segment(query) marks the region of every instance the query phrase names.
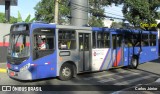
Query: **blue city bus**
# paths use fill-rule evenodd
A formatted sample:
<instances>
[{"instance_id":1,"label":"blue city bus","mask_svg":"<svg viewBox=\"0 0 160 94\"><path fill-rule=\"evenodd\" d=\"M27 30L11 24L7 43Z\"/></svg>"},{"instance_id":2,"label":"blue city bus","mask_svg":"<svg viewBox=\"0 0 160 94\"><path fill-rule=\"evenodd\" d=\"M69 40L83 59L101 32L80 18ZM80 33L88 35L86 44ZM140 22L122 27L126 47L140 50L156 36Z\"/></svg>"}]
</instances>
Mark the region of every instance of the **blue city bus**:
<instances>
[{"instance_id":1,"label":"blue city bus","mask_svg":"<svg viewBox=\"0 0 160 94\"><path fill-rule=\"evenodd\" d=\"M148 31L125 29L102 28L96 27L87 27L69 26L52 24L42 23L38 23L17 23L12 25L10 31L10 37L8 50L7 63L7 72L8 76L15 79L24 80L33 80L53 77L57 77L62 80L68 80L80 73L98 71L109 70L107 69L123 66L127 66L131 68L137 68L139 64L141 64L158 58L158 37L156 31ZM42 42L42 38L45 42L46 48L44 49L38 49Z\"/></svg>"}]
</instances>

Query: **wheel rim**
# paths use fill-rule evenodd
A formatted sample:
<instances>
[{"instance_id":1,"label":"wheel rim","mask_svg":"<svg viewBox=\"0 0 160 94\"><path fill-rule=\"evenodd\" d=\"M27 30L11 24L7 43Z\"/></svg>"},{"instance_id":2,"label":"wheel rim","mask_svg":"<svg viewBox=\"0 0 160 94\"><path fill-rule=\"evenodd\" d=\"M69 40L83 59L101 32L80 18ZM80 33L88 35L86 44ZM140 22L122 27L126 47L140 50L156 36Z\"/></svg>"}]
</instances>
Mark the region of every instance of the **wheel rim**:
<instances>
[{"instance_id":1,"label":"wheel rim","mask_svg":"<svg viewBox=\"0 0 160 94\"><path fill-rule=\"evenodd\" d=\"M69 77L71 74L71 69L67 67L64 67L62 71L62 75L66 77Z\"/></svg>"},{"instance_id":2,"label":"wheel rim","mask_svg":"<svg viewBox=\"0 0 160 94\"><path fill-rule=\"evenodd\" d=\"M136 59L133 59L133 66L136 67L137 66L137 62Z\"/></svg>"}]
</instances>

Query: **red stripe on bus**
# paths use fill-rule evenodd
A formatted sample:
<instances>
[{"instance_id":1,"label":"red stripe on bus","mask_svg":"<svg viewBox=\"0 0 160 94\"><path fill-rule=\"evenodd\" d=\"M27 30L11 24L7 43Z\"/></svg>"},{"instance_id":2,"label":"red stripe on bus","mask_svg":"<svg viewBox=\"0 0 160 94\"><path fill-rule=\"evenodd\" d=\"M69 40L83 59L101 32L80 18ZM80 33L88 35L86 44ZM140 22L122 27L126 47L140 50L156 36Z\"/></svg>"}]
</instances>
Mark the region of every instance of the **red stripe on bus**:
<instances>
[{"instance_id":1,"label":"red stripe on bus","mask_svg":"<svg viewBox=\"0 0 160 94\"><path fill-rule=\"evenodd\" d=\"M4 42L6 43L0 42L0 47L3 46L8 47L9 46L9 42ZM16 46L21 46L22 44L21 43L17 43ZM26 46L30 46L30 43L26 43Z\"/></svg>"},{"instance_id":2,"label":"red stripe on bus","mask_svg":"<svg viewBox=\"0 0 160 94\"><path fill-rule=\"evenodd\" d=\"M117 54L116 56L116 60L114 62L114 67L118 66L121 60L121 55L122 49L120 49Z\"/></svg>"}]
</instances>

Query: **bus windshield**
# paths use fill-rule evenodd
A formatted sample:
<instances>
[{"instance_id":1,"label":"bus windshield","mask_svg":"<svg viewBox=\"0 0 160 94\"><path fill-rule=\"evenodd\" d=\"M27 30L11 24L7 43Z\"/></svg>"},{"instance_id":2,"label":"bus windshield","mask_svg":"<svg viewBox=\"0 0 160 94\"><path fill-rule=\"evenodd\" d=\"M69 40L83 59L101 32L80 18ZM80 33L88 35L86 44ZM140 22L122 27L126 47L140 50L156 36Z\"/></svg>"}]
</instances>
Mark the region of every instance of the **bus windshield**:
<instances>
[{"instance_id":1,"label":"bus windshield","mask_svg":"<svg viewBox=\"0 0 160 94\"><path fill-rule=\"evenodd\" d=\"M11 43L10 47L9 51L8 51L10 56L12 57L21 58L25 57L29 57L30 53L30 46L29 35L18 34L15 34L11 35L11 36L10 40L11 38L10 43L11 41L10 45Z\"/></svg>"}]
</instances>

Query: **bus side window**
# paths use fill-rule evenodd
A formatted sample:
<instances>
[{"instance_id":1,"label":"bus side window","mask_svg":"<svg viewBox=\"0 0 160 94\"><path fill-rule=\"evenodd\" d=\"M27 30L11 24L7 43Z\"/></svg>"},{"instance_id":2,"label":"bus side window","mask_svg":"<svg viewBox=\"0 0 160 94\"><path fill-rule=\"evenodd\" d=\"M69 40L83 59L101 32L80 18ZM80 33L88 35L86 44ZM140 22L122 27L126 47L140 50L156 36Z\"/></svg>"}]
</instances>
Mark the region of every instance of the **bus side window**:
<instances>
[{"instance_id":1,"label":"bus side window","mask_svg":"<svg viewBox=\"0 0 160 94\"><path fill-rule=\"evenodd\" d=\"M113 49L116 49L116 35L113 35L112 38L112 43Z\"/></svg>"},{"instance_id":2,"label":"bus side window","mask_svg":"<svg viewBox=\"0 0 160 94\"><path fill-rule=\"evenodd\" d=\"M75 31L74 30L70 30L60 29L58 33L58 39L59 37L58 42L59 43L58 48L61 50L69 50L76 49L76 38Z\"/></svg>"},{"instance_id":3,"label":"bus side window","mask_svg":"<svg viewBox=\"0 0 160 94\"><path fill-rule=\"evenodd\" d=\"M150 46L156 46L156 35L151 34L150 37Z\"/></svg>"},{"instance_id":4,"label":"bus side window","mask_svg":"<svg viewBox=\"0 0 160 94\"><path fill-rule=\"evenodd\" d=\"M143 34L142 37L141 46L149 46L149 38L148 34Z\"/></svg>"},{"instance_id":5,"label":"bus side window","mask_svg":"<svg viewBox=\"0 0 160 94\"><path fill-rule=\"evenodd\" d=\"M93 40L92 44L93 46L91 47L96 48L96 32L93 32L92 35L92 42Z\"/></svg>"},{"instance_id":6,"label":"bus side window","mask_svg":"<svg viewBox=\"0 0 160 94\"><path fill-rule=\"evenodd\" d=\"M125 33L124 38L125 47L132 47L133 46L132 43L133 37L128 34L126 34Z\"/></svg>"},{"instance_id":7,"label":"bus side window","mask_svg":"<svg viewBox=\"0 0 160 94\"><path fill-rule=\"evenodd\" d=\"M33 40L34 38L33 42L34 46L33 57L34 60L48 55L53 53L55 46L54 47L55 34L55 30L50 28L38 28L33 31L34 36Z\"/></svg>"},{"instance_id":8,"label":"bus side window","mask_svg":"<svg viewBox=\"0 0 160 94\"><path fill-rule=\"evenodd\" d=\"M97 48L109 48L110 46L110 38L109 33L105 32L98 32L97 35Z\"/></svg>"}]
</instances>

